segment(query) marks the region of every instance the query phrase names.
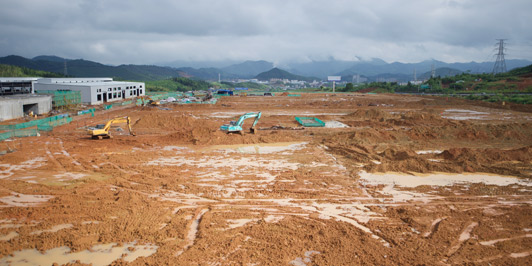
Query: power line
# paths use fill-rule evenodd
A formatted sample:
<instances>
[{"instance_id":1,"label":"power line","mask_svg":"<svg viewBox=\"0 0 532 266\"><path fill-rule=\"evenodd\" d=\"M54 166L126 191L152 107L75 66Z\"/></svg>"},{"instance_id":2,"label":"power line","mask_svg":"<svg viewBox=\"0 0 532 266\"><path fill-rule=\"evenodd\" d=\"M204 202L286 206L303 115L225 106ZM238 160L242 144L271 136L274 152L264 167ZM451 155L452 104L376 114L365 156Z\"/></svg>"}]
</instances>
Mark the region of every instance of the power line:
<instances>
[{"instance_id":1,"label":"power line","mask_svg":"<svg viewBox=\"0 0 532 266\"><path fill-rule=\"evenodd\" d=\"M495 76L495 74L507 72L507 70L504 55L505 48L504 47L505 43L505 39L497 39L498 41L498 49L497 57L496 61L494 65L493 72L492 72Z\"/></svg>"}]
</instances>

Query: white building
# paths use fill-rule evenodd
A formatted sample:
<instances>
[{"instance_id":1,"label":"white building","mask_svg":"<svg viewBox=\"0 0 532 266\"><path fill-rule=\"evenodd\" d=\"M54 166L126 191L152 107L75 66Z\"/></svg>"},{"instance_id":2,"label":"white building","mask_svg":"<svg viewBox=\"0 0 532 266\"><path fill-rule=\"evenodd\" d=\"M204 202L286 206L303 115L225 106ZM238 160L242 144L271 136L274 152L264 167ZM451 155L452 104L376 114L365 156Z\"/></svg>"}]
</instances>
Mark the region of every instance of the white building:
<instances>
[{"instance_id":1,"label":"white building","mask_svg":"<svg viewBox=\"0 0 532 266\"><path fill-rule=\"evenodd\" d=\"M63 90L80 91L82 103L90 105L96 105L108 102L113 102L136 97L145 95L145 83L141 82L121 82L115 81L111 78L42 78L34 82L34 91Z\"/></svg>"}]
</instances>

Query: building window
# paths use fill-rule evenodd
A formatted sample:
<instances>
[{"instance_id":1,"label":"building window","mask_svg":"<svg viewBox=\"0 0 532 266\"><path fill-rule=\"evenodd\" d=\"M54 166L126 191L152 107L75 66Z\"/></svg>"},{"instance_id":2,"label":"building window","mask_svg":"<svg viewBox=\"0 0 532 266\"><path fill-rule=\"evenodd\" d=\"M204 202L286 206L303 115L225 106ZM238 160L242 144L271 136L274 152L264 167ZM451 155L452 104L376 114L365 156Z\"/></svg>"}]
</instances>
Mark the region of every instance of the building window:
<instances>
[{"instance_id":1,"label":"building window","mask_svg":"<svg viewBox=\"0 0 532 266\"><path fill-rule=\"evenodd\" d=\"M142 88L139 92L139 93L141 96L143 92Z\"/></svg>"},{"instance_id":2,"label":"building window","mask_svg":"<svg viewBox=\"0 0 532 266\"><path fill-rule=\"evenodd\" d=\"M108 99L112 99L112 93L108 93Z\"/></svg>"},{"instance_id":3,"label":"building window","mask_svg":"<svg viewBox=\"0 0 532 266\"><path fill-rule=\"evenodd\" d=\"M112 88L108 88L108 91L112 91Z\"/></svg>"},{"instance_id":4,"label":"building window","mask_svg":"<svg viewBox=\"0 0 532 266\"><path fill-rule=\"evenodd\" d=\"M97 96L97 101L101 101L102 100L102 96L103 95L99 94Z\"/></svg>"},{"instance_id":5,"label":"building window","mask_svg":"<svg viewBox=\"0 0 532 266\"><path fill-rule=\"evenodd\" d=\"M116 98L117 96L117 94L115 92L113 95L113 98Z\"/></svg>"},{"instance_id":6,"label":"building window","mask_svg":"<svg viewBox=\"0 0 532 266\"><path fill-rule=\"evenodd\" d=\"M142 88L142 85L140 85L140 88Z\"/></svg>"}]
</instances>

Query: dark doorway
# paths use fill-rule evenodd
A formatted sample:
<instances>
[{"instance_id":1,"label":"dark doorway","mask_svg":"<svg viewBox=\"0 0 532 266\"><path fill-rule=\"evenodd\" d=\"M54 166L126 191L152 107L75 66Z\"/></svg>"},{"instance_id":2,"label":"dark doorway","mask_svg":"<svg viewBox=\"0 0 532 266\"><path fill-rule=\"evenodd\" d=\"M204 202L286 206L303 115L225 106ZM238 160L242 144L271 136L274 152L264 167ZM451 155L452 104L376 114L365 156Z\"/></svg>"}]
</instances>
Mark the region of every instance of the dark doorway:
<instances>
[{"instance_id":1,"label":"dark doorway","mask_svg":"<svg viewBox=\"0 0 532 266\"><path fill-rule=\"evenodd\" d=\"M28 113L33 112L33 114L38 114L38 104L34 103L36 104L29 104L23 105L23 112L26 114L30 114Z\"/></svg>"}]
</instances>

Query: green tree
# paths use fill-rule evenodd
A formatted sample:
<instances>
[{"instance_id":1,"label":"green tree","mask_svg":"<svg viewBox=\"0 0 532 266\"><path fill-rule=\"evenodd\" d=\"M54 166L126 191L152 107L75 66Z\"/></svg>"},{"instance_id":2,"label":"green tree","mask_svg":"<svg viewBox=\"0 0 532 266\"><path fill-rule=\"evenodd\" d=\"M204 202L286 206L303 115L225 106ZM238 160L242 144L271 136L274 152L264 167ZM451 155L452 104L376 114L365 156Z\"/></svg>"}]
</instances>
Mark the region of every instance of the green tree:
<instances>
[{"instance_id":1,"label":"green tree","mask_svg":"<svg viewBox=\"0 0 532 266\"><path fill-rule=\"evenodd\" d=\"M348 92L350 91L354 91L354 87L352 83L347 83L345 87L345 90L343 90Z\"/></svg>"}]
</instances>

